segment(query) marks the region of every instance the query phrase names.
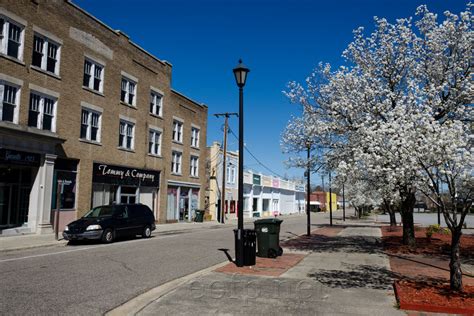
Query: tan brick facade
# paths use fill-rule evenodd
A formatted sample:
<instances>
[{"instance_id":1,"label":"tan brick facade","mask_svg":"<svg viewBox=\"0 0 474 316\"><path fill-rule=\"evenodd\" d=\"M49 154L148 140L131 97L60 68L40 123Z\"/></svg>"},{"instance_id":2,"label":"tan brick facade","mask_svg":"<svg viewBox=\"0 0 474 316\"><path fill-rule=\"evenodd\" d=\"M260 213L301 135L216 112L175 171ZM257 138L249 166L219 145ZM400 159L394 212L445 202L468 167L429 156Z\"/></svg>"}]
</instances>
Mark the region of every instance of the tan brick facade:
<instances>
[{"instance_id":1,"label":"tan brick facade","mask_svg":"<svg viewBox=\"0 0 474 316\"><path fill-rule=\"evenodd\" d=\"M80 217L91 207L93 162L160 171L160 186L154 207L159 222L167 222L167 189L169 180L184 183L190 183L199 188L199 208L204 208L207 108L171 89L171 64L156 58L134 44L125 34L111 29L68 1L10 1L0 0L0 14L11 15L12 20L17 16L27 21L23 32L23 58L16 60L0 53L0 73L23 81L20 94L18 127L0 120L0 148L27 150L45 154L45 147L54 148L50 154L63 158L78 160L76 195L76 216ZM28 127L29 104L31 84L58 93L56 116L56 133L37 131ZM42 32L61 40L59 76L49 74L32 66L33 38L34 32ZM88 142L80 139L81 121L81 103L101 109L101 132L100 143ZM84 65L85 57L103 66L103 92L99 93L83 87ZM133 151L118 148L119 136L119 123L121 117L129 118L135 123ZM121 91L121 81L123 72L136 80L136 108L120 101ZM162 128L161 157L148 155L149 126ZM162 117L150 115L150 94L152 88L163 92ZM177 148L182 152L182 176L171 175L171 151ZM173 116L183 120L183 143L179 144L172 141ZM199 177L190 177L190 155L199 157ZM191 126L200 127L199 148L191 148ZM24 139L46 144L33 149L29 144L15 148L10 147Z\"/></svg>"}]
</instances>

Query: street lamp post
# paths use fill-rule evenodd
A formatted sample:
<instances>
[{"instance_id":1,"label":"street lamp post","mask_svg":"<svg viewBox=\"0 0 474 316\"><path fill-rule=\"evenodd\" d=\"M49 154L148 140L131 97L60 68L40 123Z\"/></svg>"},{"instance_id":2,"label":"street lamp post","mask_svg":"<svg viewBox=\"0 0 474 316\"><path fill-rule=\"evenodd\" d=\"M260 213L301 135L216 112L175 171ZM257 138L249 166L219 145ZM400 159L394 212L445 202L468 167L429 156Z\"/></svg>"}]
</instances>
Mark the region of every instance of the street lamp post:
<instances>
[{"instance_id":1,"label":"street lamp post","mask_svg":"<svg viewBox=\"0 0 474 316\"><path fill-rule=\"evenodd\" d=\"M248 72L250 71L242 62L242 60L239 60L239 64L233 70L237 85L239 88L239 164L238 175L239 179L238 186L238 228L236 236L236 258L235 262L238 267L243 267L244 263L243 240L243 210L244 206L243 193L243 176L244 170L243 166L244 156L244 124L243 117L244 119L243 110L243 88L246 82Z\"/></svg>"},{"instance_id":2,"label":"street lamp post","mask_svg":"<svg viewBox=\"0 0 474 316\"><path fill-rule=\"evenodd\" d=\"M307 176L307 207L306 205L307 213L307 236L310 236L311 225L310 210L310 196L311 192L310 187L310 156L311 144L309 141L307 144L307 172L306 170Z\"/></svg>"},{"instance_id":3,"label":"street lamp post","mask_svg":"<svg viewBox=\"0 0 474 316\"><path fill-rule=\"evenodd\" d=\"M329 171L329 201L330 219L330 226L333 226L332 206L332 196L331 179L331 171Z\"/></svg>"}]
</instances>

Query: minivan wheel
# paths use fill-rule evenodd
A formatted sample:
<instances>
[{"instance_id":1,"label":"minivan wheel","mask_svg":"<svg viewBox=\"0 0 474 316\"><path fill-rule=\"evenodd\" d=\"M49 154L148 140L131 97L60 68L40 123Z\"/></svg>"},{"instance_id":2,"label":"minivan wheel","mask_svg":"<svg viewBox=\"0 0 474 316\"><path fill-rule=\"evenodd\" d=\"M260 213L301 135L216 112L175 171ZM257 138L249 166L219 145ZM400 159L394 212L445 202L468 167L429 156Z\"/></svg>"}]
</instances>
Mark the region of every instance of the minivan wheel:
<instances>
[{"instance_id":1,"label":"minivan wheel","mask_svg":"<svg viewBox=\"0 0 474 316\"><path fill-rule=\"evenodd\" d=\"M114 237L112 229L108 228L103 233L102 238L102 242L106 243L110 243L113 242Z\"/></svg>"},{"instance_id":2,"label":"minivan wheel","mask_svg":"<svg viewBox=\"0 0 474 316\"><path fill-rule=\"evenodd\" d=\"M148 224L147 226L145 226L142 233L142 237L145 238L150 238L151 236L151 228Z\"/></svg>"}]
</instances>

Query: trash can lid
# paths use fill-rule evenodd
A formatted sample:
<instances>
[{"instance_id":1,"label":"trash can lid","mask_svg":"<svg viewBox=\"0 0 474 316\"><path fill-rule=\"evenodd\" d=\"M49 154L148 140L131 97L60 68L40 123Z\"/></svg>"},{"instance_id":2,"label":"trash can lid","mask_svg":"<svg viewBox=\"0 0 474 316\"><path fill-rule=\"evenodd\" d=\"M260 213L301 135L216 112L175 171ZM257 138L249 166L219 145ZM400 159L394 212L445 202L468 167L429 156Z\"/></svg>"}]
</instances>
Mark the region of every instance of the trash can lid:
<instances>
[{"instance_id":1,"label":"trash can lid","mask_svg":"<svg viewBox=\"0 0 474 316\"><path fill-rule=\"evenodd\" d=\"M267 219L262 219L254 221L254 224L282 224L280 223L284 221L276 218L265 218Z\"/></svg>"}]
</instances>

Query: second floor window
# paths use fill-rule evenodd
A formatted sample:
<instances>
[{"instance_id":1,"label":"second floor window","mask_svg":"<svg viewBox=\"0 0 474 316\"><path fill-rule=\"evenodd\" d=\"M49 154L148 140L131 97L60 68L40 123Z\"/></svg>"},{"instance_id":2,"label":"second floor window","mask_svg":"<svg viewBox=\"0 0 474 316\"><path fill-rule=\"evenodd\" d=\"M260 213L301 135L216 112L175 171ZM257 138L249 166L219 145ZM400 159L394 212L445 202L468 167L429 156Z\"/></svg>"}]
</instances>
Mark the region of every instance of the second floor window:
<instances>
[{"instance_id":1,"label":"second floor window","mask_svg":"<svg viewBox=\"0 0 474 316\"><path fill-rule=\"evenodd\" d=\"M48 130L54 132L56 131L55 122L55 115L56 99L48 96L37 93L32 92L30 95L29 113L28 120L28 126L33 127L44 130Z\"/></svg>"},{"instance_id":2,"label":"second floor window","mask_svg":"<svg viewBox=\"0 0 474 316\"><path fill-rule=\"evenodd\" d=\"M173 120L173 133L172 138L174 141L182 143L183 131L183 123L175 120L174 122Z\"/></svg>"},{"instance_id":3,"label":"second floor window","mask_svg":"<svg viewBox=\"0 0 474 316\"><path fill-rule=\"evenodd\" d=\"M153 155L161 155L161 132L154 130L150 129L149 132L149 153Z\"/></svg>"},{"instance_id":4,"label":"second floor window","mask_svg":"<svg viewBox=\"0 0 474 316\"><path fill-rule=\"evenodd\" d=\"M171 172L172 173L177 174L181 174L181 170L182 154L181 152L173 151L172 153Z\"/></svg>"},{"instance_id":5,"label":"second floor window","mask_svg":"<svg viewBox=\"0 0 474 316\"><path fill-rule=\"evenodd\" d=\"M199 146L199 129L193 127L191 130L191 146L194 147L198 148Z\"/></svg>"},{"instance_id":6,"label":"second floor window","mask_svg":"<svg viewBox=\"0 0 474 316\"><path fill-rule=\"evenodd\" d=\"M14 58L22 60L23 35L24 27L20 25L6 17L0 16L0 52Z\"/></svg>"},{"instance_id":7,"label":"second floor window","mask_svg":"<svg viewBox=\"0 0 474 316\"><path fill-rule=\"evenodd\" d=\"M191 156L190 163L190 175L196 177L198 176L198 170L199 164L198 166L199 160L200 159L196 156Z\"/></svg>"},{"instance_id":8,"label":"second floor window","mask_svg":"<svg viewBox=\"0 0 474 316\"><path fill-rule=\"evenodd\" d=\"M33 50L32 61L32 65L36 66L42 69L55 74L59 74L59 45L55 43L49 39L45 37L35 34L34 37Z\"/></svg>"},{"instance_id":9,"label":"second floor window","mask_svg":"<svg viewBox=\"0 0 474 316\"><path fill-rule=\"evenodd\" d=\"M103 66L92 61L86 58L84 65L84 69L83 86L88 88L103 93Z\"/></svg>"},{"instance_id":10,"label":"second floor window","mask_svg":"<svg viewBox=\"0 0 474 316\"><path fill-rule=\"evenodd\" d=\"M81 125L80 138L96 142L100 142L100 124L101 114L86 108L83 108L81 114Z\"/></svg>"},{"instance_id":11,"label":"second floor window","mask_svg":"<svg viewBox=\"0 0 474 316\"><path fill-rule=\"evenodd\" d=\"M13 85L5 83L0 83L0 95L2 102L2 106L0 110L0 121L6 121L16 123L18 123L18 112L19 92L19 88Z\"/></svg>"},{"instance_id":12,"label":"second floor window","mask_svg":"<svg viewBox=\"0 0 474 316\"><path fill-rule=\"evenodd\" d=\"M235 183L235 179L236 169L234 166L228 166L227 169L227 182L230 183Z\"/></svg>"},{"instance_id":13,"label":"second floor window","mask_svg":"<svg viewBox=\"0 0 474 316\"><path fill-rule=\"evenodd\" d=\"M120 122L119 131L119 147L126 149L133 150L134 146L134 125L133 123L121 120Z\"/></svg>"},{"instance_id":14,"label":"second floor window","mask_svg":"<svg viewBox=\"0 0 474 316\"><path fill-rule=\"evenodd\" d=\"M136 104L136 83L127 78L123 77L122 76L121 87L121 101L130 105L135 106Z\"/></svg>"},{"instance_id":15,"label":"second floor window","mask_svg":"<svg viewBox=\"0 0 474 316\"><path fill-rule=\"evenodd\" d=\"M150 113L151 113L158 116L162 116L162 95L159 94L155 92L151 92L150 97Z\"/></svg>"}]
</instances>

